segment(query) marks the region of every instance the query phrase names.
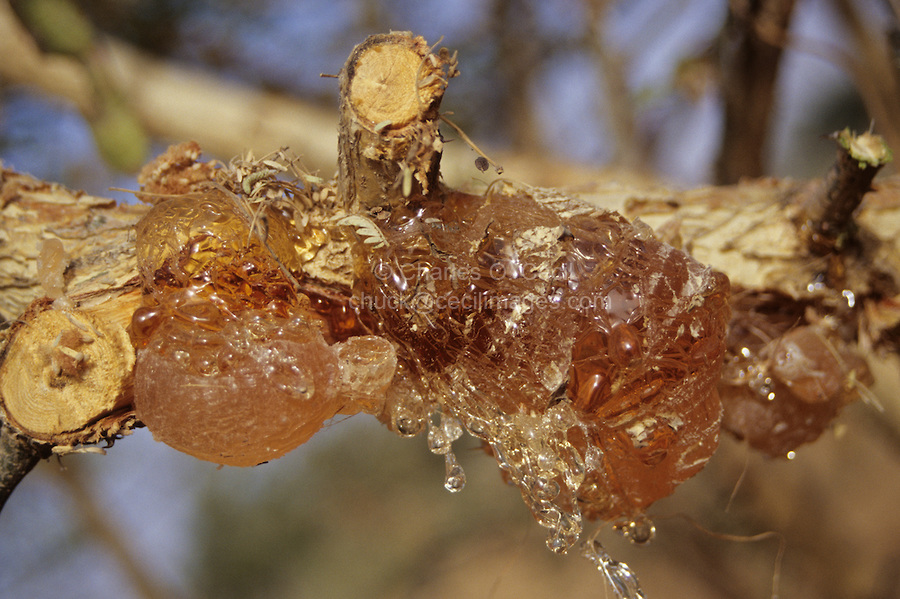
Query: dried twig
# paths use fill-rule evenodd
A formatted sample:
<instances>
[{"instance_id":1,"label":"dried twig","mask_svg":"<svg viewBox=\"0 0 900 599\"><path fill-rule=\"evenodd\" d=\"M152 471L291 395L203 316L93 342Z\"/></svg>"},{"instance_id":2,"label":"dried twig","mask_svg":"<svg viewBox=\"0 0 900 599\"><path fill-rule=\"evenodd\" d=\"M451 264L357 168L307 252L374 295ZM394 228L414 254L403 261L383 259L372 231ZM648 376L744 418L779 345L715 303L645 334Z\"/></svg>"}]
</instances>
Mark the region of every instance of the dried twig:
<instances>
[{"instance_id":1,"label":"dried twig","mask_svg":"<svg viewBox=\"0 0 900 599\"><path fill-rule=\"evenodd\" d=\"M831 136L838 144L837 156L823 183L804 203L804 227L808 246L814 254L822 255L841 250L850 242L854 231L853 216L865 194L871 190L871 182L882 166L891 160L891 152L881 137L867 132L857 136L846 129Z\"/></svg>"}]
</instances>

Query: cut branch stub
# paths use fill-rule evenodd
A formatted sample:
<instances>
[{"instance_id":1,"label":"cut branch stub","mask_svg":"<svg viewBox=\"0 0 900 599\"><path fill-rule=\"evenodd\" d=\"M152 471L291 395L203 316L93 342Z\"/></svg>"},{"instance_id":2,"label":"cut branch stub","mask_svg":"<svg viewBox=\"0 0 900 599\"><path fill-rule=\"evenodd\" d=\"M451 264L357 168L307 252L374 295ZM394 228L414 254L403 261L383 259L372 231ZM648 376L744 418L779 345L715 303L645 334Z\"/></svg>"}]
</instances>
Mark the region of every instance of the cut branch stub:
<instances>
[{"instance_id":1,"label":"cut branch stub","mask_svg":"<svg viewBox=\"0 0 900 599\"><path fill-rule=\"evenodd\" d=\"M862 201L864 195L871 190L871 184L876 174L892 157L892 153L881 136L865 133L857 135L846 129L831 136L839 146L836 159L822 184L802 203L805 221L802 225L808 247L813 254L824 255L841 250L848 244L853 234L853 215Z\"/></svg>"},{"instance_id":2,"label":"cut branch stub","mask_svg":"<svg viewBox=\"0 0 900 599\"><path fill-rule=\"evenodd\" d=\"M0 418L15 432L48 447L66 447L110 439L127 431L135 423L131 405L134 353L126 328L140 299L134 255L133 224L147 208L115 204L112 200L94 197L10 171L0 170L0 315L12 323L0 338ZM11 459L0 454L0 461Z\"/></svg>"},{"instance_id":3,"label":"cut branch stub","mask_svg":"<svg viewBox=\"0 0 900 599\"><path fill-rule=\"evenodd\" d=\"M443 50L436 56L422 37L414 37L409 33L392 33L372 36L354 49L340 75L341 89L341 118L339 143L340 193L346 208L352 212L383 206L395 206L414 193L427 195L435 189L439 173L439 162L443 143L439 131L439 107L448 79L456 74L456 59Z\"/></svg>"},{"instance_id":4,"label":"cut branch stub","mask_svg":"<svg viewBox=\"0 0 900 599\"><path fill-rule=\"evenodd\" d=\"M136 291L119 297L114 312L103 307L88 311L75 309L45 309L24 317L7 347L0 371L0 387L7 418L13 427L34 439L64 446L93 442L107 433L106 422L102 427L96 423L113 413L129 412L132 399L132 372L134 365L134 351L126 329L130 315L139 302L140 294Z\"/></svg>"}]
</instances>

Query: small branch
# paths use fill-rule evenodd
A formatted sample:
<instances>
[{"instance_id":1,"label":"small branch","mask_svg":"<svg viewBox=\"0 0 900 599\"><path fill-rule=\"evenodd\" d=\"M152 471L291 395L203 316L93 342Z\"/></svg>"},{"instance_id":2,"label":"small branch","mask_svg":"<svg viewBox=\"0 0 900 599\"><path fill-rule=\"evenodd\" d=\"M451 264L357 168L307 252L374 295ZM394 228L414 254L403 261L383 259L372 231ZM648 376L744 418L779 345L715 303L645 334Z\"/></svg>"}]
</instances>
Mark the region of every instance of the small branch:
<instances>
[{"instance_id":1,"label":"small branch","mask_svg":"<svg viewBox=\"0 0 900 599\"><path fill-rule=\"evenodd\" d=\"M801 224L810 252L819 255L825 255L845 248L853 233L853 215L866 193L870 191L872 181L882 166L891 160L891 152L882 138L867 132L857 136L846 129L831 136L838 144L837 156L823 183L812 196L806 199L803 206L805 222Z\"/></svg>"},{"instance_id":2,"label":"small branch","mask_svg":"<svg viewBox=\"0 0 900 599\"><path fill-rule=\"evenodd\" d=\"M43 454L30 443L63 451L76 445L114 438L133 427L134 415L129 409L134 351L125 329L141 296L136 284L133 225L147 210L141 206L117 206L113 201L71 191L0 167L0 230L5 234L0 249L0 316L10 324L0 339L0 419L2 423L0 504Z\"/></svg>"}]
</instances>

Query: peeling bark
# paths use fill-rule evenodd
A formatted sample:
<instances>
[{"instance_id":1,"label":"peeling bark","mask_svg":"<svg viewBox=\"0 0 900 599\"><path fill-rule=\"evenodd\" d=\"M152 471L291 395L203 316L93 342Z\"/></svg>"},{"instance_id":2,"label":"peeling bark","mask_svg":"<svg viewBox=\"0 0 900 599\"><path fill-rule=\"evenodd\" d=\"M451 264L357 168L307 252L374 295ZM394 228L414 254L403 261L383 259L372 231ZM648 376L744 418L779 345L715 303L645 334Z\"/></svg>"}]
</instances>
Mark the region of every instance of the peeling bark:
<instances>
[{"instance_id":1,"label":"peeling bark","mask_svg":"<svg viewBox=\"0 0 900 599\"><path fill-rule=\"evenodd\" d=\"M126 330L140 294L137 287L132 226L146 210L143 206L120 206L111 200L91 196L3 169L0 173L0 312L8 323L0 342L0 390L4 442L0 459L3 470L23 476L39 457L79 445L114 439L135 425L131 404L131 380L135 355ZM7 484L18 482L11 474Z\"/></svg>"}]
</instances>

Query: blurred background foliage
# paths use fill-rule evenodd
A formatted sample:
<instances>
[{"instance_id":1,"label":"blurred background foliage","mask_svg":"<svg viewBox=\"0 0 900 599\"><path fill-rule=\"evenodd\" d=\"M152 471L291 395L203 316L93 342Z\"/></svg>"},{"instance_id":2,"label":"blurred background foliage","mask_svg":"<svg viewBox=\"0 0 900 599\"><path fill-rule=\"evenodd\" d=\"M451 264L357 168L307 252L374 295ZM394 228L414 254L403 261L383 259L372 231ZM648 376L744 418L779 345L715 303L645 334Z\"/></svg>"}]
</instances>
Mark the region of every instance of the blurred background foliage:
<instances>
[{"instance_id":1,"label":"blurred background foliage","mask_svg":"<svg viewBox=\"0 0 900 599\"><path fill-rule=\"evenodd\" d=\"M476 140L509 167L506 174L535 184L574 185L602 177L660 177L679 186L736 181L740 176L821 176L835 153L822 136L845 127L865 130L871 123L898 149L897 4L883 0L442 0L25 0L0 3L0 157L6 165L103 196L113 187L134 188L133 170L168 144L192 136L215 157L226 160L251 148L260 155L287 143L325 177L335 170L338 83L319 74L336 74L354 45L375 31L410 30L459 52L461 76L453 81L442 106ZM0 597L44 597L97 592L122 597L607 597L600 577L585 560L552 556L515 489L504 486L493 461L472 444L456 449L469 480L459 496L443 491L443 462L426 451L424 438L401 441L364 416L333 425L287 457L254 469L217 469L155 443L145 429L122 441L104 457L72 456L42 464L14 493L0 518ZM897 438L877 426L871 408L857 404L846 411L836 431L800 451L793 462L764 460L727 438L707 469L653 509L660 533L649 547L633 548L607 528L600 534L612 555L632 565L649 597L768 597L776 571L777 541L744 544L698 531L686 518L723 533L749 535L772 529L783 535L787 548L781 570L782 597L899 597L900 530ZM466 148L449 144L447 176L455 184L479 177ZM216 110L237 97L244 111L226 118ZM275 133L251 140L244 122ZM297 115L292 121L268 122L278 110ZM156 92L164 99L152 109L144 101ZM173 86L165 74L188 73ZM147 66L123 75L123 64ZM465 168L451 168L454 150Z\"/></svg>"},{"instance_id":2,"label":"blurred background foliage","mask_svg":"<svg viewBox=\"0 0 900 599\"><path fill-rule=\"evenodd\" d=\"M846 125L862 131L874 117L879 130L891 140L896 116L879 109L879 97L891 92L894 84L866 63L867 40L845 13L851 11L863 33L877 29L882 61L893 70L893 49L885 44L895 19L887 0L733 0L693 0L612 2L608 0L381 1L377 0L225 0L17 0L12 4L45 50L66 51L88 66L94 89L88 106L74 107L58 97L39 97L6 69L0 94L0 156L23 169L100 193L111 175L101 169L80 109L88 124L107 118L141 120L141 90L114 87L118 41L170 64L214 73L218 78L334 111L337 99L337 82L319 74L337 74L352 47L374 31L411 30L460 52L462 76L454 80L443 105L472 136L501 154L535 158L527 171L535 178L553 180L554 165L576 163L590 171L612 166L643 170L682 183L729 182L743 175L816 176L826 167L833 151L820 137ZM148 142L132 122L100 142L106 160L128 171L140 164ZM164 123L148 123L155 153L181 136L178 110L175 103L170 115L154 115ZM248 149L238 136L228 144L208 143L201 132L199 143L225 160ZM737 145L759 158L745 159L725 174L715 166ZM192 89L170 89L172 101L191 94L211 108L218 98ZM752 143L733 143L742 133L728 128L735 119L740 129L762 131ZM333 170L333 155L319 156L303 154L316 169ZM751 116L746 106L730 108L729 97L738 93L758 108ZM753 62L753 44L778 51ZM761 90L760 73L775 81L770 98ZM48 42L53 27L63 32Z\"/></svg>"}]
</instances>

